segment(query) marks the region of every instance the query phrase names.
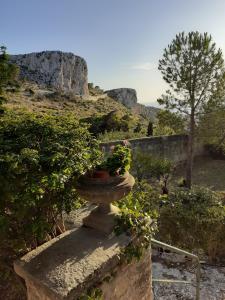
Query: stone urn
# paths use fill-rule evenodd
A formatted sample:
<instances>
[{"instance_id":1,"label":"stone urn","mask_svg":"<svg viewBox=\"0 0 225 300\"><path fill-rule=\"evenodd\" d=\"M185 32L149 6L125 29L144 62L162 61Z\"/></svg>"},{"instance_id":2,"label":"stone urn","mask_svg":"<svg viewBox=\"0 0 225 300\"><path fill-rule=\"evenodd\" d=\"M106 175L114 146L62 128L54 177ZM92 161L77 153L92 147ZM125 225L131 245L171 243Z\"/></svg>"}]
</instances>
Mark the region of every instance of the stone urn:
<instances>
[{"instance_id":1,"label":"stone urn","mask_svg":"<svg viewBox=\"0 0 225 300\"><path fill-rule=\"evenodd\" d=\"M88 227L94 228L107 234L112 232L115 225L115 216L119 214L119 209L111 203L119 200L128 194L131 190L135 182L133 177L128 171L123 175L115 176L111 176L105 171L105 175L99 173L95 172L91 175L85 175L80 177L76 188L80 196L86 200L94 204L98 205L87 217L83 219L83 224Z\"/></svg>"}]
</instances>

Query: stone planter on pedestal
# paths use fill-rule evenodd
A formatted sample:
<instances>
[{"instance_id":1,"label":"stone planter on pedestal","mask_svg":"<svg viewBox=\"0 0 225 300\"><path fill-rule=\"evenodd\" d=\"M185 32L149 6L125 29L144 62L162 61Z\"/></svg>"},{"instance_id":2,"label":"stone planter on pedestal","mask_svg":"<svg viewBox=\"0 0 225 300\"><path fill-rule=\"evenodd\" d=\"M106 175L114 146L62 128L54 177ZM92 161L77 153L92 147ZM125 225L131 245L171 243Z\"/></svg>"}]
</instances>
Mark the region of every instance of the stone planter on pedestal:
<instances>
[{"instance_id":1,"label":"stone planter on pedestal","mask_svg":"<svg viewBox=\"0 0 225 300\"><path fill-rule=\"evenodd\" d=\"M91 203L98 204L98 207L93 210L90 215L83 219L83 224L88 227L94 228L107 234L112 232L115 224L115 216L119 214L119 209L110 202L117 201L126 196L131 190L135 182L133 176L127 172L122 176L104 176L103 177L101 173L101 178L93 176L92 177L86 175L81 177L77 186L77 190L80 196Z\"/></svg>"},{"instance_id":2,"label":"stone planter on pedestal","mask_svg":"<svg viewBox=\"0 0 225 300\"><path fill-rule=\"evenodd\" d=\"M28 253L19 260L15 261L14 266L16 273L24 279L27 287L27 300L74 300L87 299L91 289L99 288L102 294L102 299L107 300L152 300L151 279L151 255L150 250L146 251L143 257L138 261L133 260L130 264L126 265L121 264L120 258L121 250L128 246L132 241L131 237L124 233L118 236L107 234L113 231L115 216L120 211L111 202L116 201L127 195L130 191L134 184L134 179L128 172L123 176L118 176L112 177L101 174L99 178L91 178L87 176L80 178L77 188L80 195L89 201L99 205L83 221L84 226L79 225L42 245ZM105 279L110 277L110 281ZM108 233L103 235L101 232Z\"/></svg>"}]
</instances>

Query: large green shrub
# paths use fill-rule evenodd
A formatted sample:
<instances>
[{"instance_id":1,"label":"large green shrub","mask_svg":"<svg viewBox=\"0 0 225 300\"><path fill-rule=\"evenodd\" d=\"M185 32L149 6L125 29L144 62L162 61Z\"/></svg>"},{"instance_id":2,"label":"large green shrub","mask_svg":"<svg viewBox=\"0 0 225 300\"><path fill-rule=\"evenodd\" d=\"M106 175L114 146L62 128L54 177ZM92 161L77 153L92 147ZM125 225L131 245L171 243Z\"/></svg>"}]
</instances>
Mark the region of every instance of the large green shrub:
<instances>
[{"instance_id":1,"label":"large green shrub","mask_svg":"<svg viewBox=\"0 0 225 300\"><path fill-rule=\"evenodd\" d=\"M99 153L96 142L91 136L85 127L79 127L78 123L71 117L47 117L32 115L25 113L15 113L9 112L0 119L0 142L1 146L0 151L0 201L1 247L10 242L14 249L26 249L44 238L45 234L51 232L58 216L63 210L70 211L75 200L74 180L81 174L95 165L98 161Z\"/></svg>"},{"instance_id":2,"label":"large green shrub","mask_svg":"<svg viewBox=\"0 0 225 300\"><path fill-rule=\"evenodd\" d=\"M125 113L119 110L115 110L113 111L112 111L107 114L100 116L94 116L87 118L81 120L82 123L89 123L90 125L90 129L89 127L90 132L94 134L96 136L103 135L104 137L104 133L118 132L123 133L123 137L126 133L132 133L135 135L136 132L133 132L136 130L138 118L136 118L130 114L123 114Z\"/></svg>"},{"instance_id":3,"label":"large green shrub","mask_svg":"<svg viewBox=\"0 0 225 300\"><path fill-rule=\"evenodd\" d=\"M157 117L156 127L155 125L154 131L154 135L166 135L181 134L185 133L185 120L182 116L168 110L160 110L157 114L156 119Z\"/></svg>"},{"instance_id":4,"label":"large green shrub","mask_svg":"<svg viewBox=\"0 0 225 300\"><path fill-rule=\"evenodd\" d=\"M165 196L161 196L155 187L152 187L147 181L143 180L141 181L136 183L134 187L130 193L124 198L120 201L119 200L117 204L121 210L127 210L134 213L135 215L135 212L143 214L147 214L149 216L153 219L157 219L159 215L159 210L160 204Z\"/></svg>"},{"instance_id":5,"label":"large green shrub","mask_svg":"<svg viewBox=\"0 0 225 300\"><path fill-rule=\"evenodd\" d=\"M96 142L85 127L80 127L76 120L69 116L47 117L20 112L8 111L0 119L0 234L0 254L1 276L7 279L7 269L10 270L11 260L18 255L26 252L59 233L63 230L61 219L63 211L69 212L76 203L77 197L75 187L76 177L98 164L99 152Z\"/></svg>"},{"instance_id":6,"label":"large green shrub","mask_svg":"<svg viewBox=\"0 0 225 300\"><path fill-rule=\"evenodd\" d=\"M163 193L168 193L168 181L174 167L172 162L169 160L165 158L161 158L148 153L143 153L143 151L139 150L138 150L134 152L132 159L132 170L136 177L137 177L138 181L145 179L155 180L160 181Z\"/></svg>"},{"instance_id":7,"label":"large green shrub","mask_svg":"<svg viewBox=\"0 0 225 300\"><path fill-rule=\"evenodd\" d=\"M179 188L170 193L167 200L160 209L159 228L159 237L162 241L191 250L197 250L202 249L212 260L225 258L225 206L223 202L224 200L219 193L214 192L209 189L201 187L193 187L191 190Z\"/></svg>"}]
</instances>

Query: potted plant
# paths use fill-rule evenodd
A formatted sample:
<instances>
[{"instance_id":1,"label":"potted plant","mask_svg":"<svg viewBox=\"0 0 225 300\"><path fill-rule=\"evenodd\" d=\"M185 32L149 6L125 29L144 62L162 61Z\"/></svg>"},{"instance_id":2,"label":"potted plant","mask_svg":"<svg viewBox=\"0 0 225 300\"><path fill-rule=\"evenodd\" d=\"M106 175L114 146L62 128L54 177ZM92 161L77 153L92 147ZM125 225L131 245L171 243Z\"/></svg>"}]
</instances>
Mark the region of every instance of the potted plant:
<instances>
[{"instance_id":1,"label":"potted plant","mask_svg":"<svg viewBox=\"0 0 225 300\"><path fill-rule=\"evenodd\" d=\"M111 203L119 200L128 194L131 190L135 182L133 177L129 172L131 160L131 150L126 146L118 145L113 148L113 150L97 168L80 177L78 181L77 190L80 196L90 202L99 205L90 213L91 214L82 221L85 226L94 228L106 233L112 232L115 224L114 222L115 216L119 214L119 209Z\"/></svg>"}]
</instances>

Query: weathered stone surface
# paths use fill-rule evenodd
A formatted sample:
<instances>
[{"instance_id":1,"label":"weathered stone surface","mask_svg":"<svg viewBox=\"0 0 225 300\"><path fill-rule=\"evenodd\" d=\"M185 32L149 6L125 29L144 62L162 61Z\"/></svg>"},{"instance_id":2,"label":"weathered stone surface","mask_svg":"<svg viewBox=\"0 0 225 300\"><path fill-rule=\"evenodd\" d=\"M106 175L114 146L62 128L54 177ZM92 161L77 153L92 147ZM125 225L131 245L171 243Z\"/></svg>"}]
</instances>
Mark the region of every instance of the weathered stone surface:
<instances>
[{"instance_id":1,"label":"weathered stone surface","mask_svg":"<svg viewBox=\"0 0 225 300\"><path fill-rule=\"evenodd\" d=\"M117 88L119 89L114 89L106 91L105 93L110 97L121 103L125 106L132 109L132 111L143 116L148 119L152 120L153 122L156 118L156 116L157 112L161 109L154 107L146 106L136 102L138 102L136 90L131 88Z\"/></svg>"},{"instance_id":2,"label":"weathered stone surface","mask_svg":"<svg viewBox=\"0 0 225 300\"><path fill-rule=\"evenodd\" d=\"M195 269L192 263L183 256L172 253L171 254L165 253L159 257L159 256L156 252L153 258L153 266L152 273L154 278L177 280L186 280L191 282L192 284L188 285L179 283L153 283L154 300L195 300L196 290L195 286L196 284ZM212 265L202 264L201 268L200 291L200 300L225 300L225 267L214 266Z\"/></svg>"},{"instance_id":3,"label":"weathered stone surface","mask_svg":"<svg viewBox=\"0 0 225 300\"><path fill-rule=\"evenodd\" d=\"M67 53L59 51L44 51L42 52L17 55L13 55L10 57L11 61L17 64L20 68L20 76L29 80L35 82L40 85L47 87L51 87L55 89L80 95L88 95L87 65L85 60L81 57L77 56L72 53Z\"/></svg>"},{"instance_id":4,"label":"weathered stone surface","mask_svg":"<svg viewBox=\"0 0 225 300\"><path fill-rule=\"evenodd\" d=\"M88 289L96 285L102 289L103 293L103 299L126 300L137 300L135 299L145 300L150 295L151 289L150 269L151 269L150 253L146 252L145 258L140 262L122 267L119 262L118 255L122 248L130 243L130 238L125 235L107 237L94 230L89 228L79 227L79 228L71 230L48 242L27 254L14 264L15 272L25 279L28 292L28 300L60 300L64 299L71 300L75 300L81 295L86 293ZM104 282L105 277L113 273L115 274L112 280L112 285ZM126 295L130 295L128 299Z\"/></svg>"},{"instance_id":5,"label":"weathered stone surface","mask_svg":"<svg viewBox=\"0 0 225 300\"><path fill-rule=\"evenodd\" d=\"M136 91L135 89L127 88L117 88L119 89L114 89L106 91L107 95L112 98L126 106L126 107L131 108L135 106L137 102L137 96Z\"/></svg>"},{"instance_id":6,"label":"weathered stone surface","mask_svg":"<svg viewBox=\"0 0 225 300\"><path fill-rule=\"evenodd\" d=\"M149 300L153 299L152 297L151 280L151 256L150 251L146 251L145 255L144 255L140 261L133 261L131 264L122 266L118 269L116 274L114 278L108 283L104 282L101 286L103 293L103 299L108 300Z\"/></svg>"}]
</instances>

